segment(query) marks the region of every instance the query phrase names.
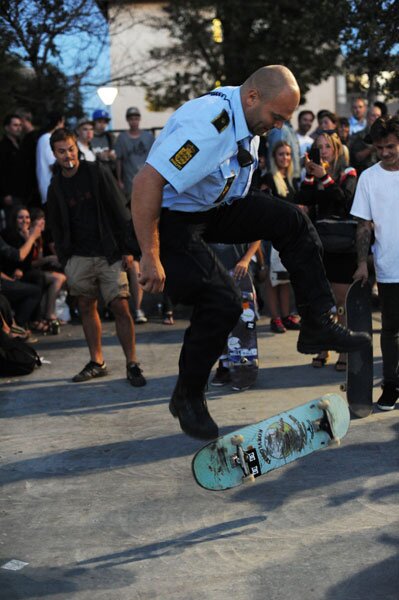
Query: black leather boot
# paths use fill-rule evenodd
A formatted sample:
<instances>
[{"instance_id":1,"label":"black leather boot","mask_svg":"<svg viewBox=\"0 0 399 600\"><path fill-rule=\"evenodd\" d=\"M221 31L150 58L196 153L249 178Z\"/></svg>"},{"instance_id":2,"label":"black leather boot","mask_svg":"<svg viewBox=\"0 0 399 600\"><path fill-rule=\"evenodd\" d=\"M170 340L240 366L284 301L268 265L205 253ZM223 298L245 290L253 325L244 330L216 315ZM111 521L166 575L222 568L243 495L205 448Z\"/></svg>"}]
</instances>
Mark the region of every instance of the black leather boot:
<instances>
[{"instance_id":1,"label":"black leather boot","mask_svg":"<svg viewBox=\"0 0 399 600\"><path fill-rule=\"evenodd\" d=\"M205 440L218 438L218 427L209 414L203 388L198 386L193 386L185 385L179 377L169 405L169 410L174 417L179 419L181 429L188 435L195 438Z\"/></svg>"},{"instance_id":2,"label":"black leather boot","mask_svg":"<svg viewBox=\"0 0 399 600\"><path fill-rule=\"evenodd\" d=\"M311 354L329 350L333 350L340 353L360 350L363 347L371 343L371 338L369 334L365 332L355 332L337 323L334 316L329 312L318 316L304 317L301 322L301 328L298 339L297 348L299 352L306 354Z\"/></svg>"}]
</instances>

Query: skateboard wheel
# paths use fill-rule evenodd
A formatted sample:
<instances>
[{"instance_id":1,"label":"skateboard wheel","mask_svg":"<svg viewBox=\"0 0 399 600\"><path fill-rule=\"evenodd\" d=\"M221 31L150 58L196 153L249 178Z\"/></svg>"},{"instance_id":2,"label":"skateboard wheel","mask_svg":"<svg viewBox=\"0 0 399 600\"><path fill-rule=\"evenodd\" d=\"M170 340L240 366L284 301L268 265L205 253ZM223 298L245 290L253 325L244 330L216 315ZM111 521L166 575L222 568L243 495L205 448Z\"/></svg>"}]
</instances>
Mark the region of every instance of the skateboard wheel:
<instances>
[{"instance_id":1,"label":"skateboard wheel","mask_svg":"<svg viewBox=\"0 0 399 600\"><path fill-rule=\"evenodd\" d=\"M319 401L317 407L321 410L325 410L329 407L330 403L328 400L324 399L323 399Z\"/></svg>"},{"instance_id":2,"label":"skateboard wheel","mask_svg":"<svg viewBox=\"0 0 399 600\"><path fill-rule=\"evenodd\" d=\"M241 434L237 434L237 435L232 436L231 441L232 445L238 446L242 444L244 442L244 438Z\"/></svg>"},{"instance_id":3,"label":"skateboard wheel","mask_svg":"<svg viewBox=\"0 0 399 600\"><path fill-rule=\"evenodd\" d=\"M340 384L340 390L344 392L347 391L347 386L344 382L343 384Z\"/></svg>"},{"instance_id":4,"label":"skateboard wheel","mask_svg":"<svg viewBox=\"0 0 399 600\"><path fill-rule=\"evenodd\" d=\"M255 476L252 474L247 475L249 476L244 476L242 480L243 484L254 483L255 481Z\"/></svg>"},{"instance_id":5,"label":"skateboard wheel","mask_svg":"<svg viewBox=\"0 0 399 600\"><path fill-rule=\"evenodd\" d=\"M341 442L340 438L339 437L335 437L329 442L329 446L336 447L340 446Z\"/></svg>"}]
</instances>

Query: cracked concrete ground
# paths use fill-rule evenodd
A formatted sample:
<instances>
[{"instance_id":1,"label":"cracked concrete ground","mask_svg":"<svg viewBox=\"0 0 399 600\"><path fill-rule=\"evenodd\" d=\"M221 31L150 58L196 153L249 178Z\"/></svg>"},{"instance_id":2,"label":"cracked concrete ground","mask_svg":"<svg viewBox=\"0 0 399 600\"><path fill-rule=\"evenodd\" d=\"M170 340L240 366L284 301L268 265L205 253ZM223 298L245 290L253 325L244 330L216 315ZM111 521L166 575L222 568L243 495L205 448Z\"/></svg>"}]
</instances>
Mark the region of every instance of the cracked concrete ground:
<instances>
[{"instance_id":1,"label":"cracked concrete ground","mask_svg":"<svg viewBox=\"0 0 399 600\"><path fill-rule=\"evenodd\" d=\"M138 354L149 384L143 388L133 388L126 382L123 356L111 322L104 323L105 356L111 372L109 377L82 384L73 384L70 379L89 360L80 325L65 325L60 336L44 337L35 346L48 362L28 377L1 381L1 484L0 587L2 600L26 599L89 600L226 600L233 597L239 600L397 600L399 585L398 551L399 539L398 409L389 413L376 412L364 420L354 420L340 448L321 451L267 475L251 485L224 492L208 492L196 485L191 474L191 457L202 444L183 435L166 407L175 381L179 349L187 320L179 319L174 327L166 327L156 318L137 328ZM311 368L310 357L296 353L296 332L272 335L264 316L258 326L261 371L255 388L240 394L224 388L209 388L209 408L223 433L270 416L331 391L338 392L343 376L330 365L318 370ZM381 365L378 334L381 316L374 312L375 372L374 400L378 399ZM27 563L16 571L3 568L12 559Z\"/></svg>"}]
</instances>

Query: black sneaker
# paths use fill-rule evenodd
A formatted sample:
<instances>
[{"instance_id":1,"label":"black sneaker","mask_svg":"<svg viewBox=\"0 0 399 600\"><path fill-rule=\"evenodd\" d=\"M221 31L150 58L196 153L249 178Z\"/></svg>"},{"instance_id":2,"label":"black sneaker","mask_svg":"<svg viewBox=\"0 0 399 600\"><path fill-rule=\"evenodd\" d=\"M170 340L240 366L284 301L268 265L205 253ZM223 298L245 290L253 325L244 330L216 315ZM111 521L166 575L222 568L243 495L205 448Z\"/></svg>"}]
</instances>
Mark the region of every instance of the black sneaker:
<instances>
[{"instance_id":1,"label":"black sneaker","mask_svg":"<svg viewBox=\"0 0 399 600\"><path fill-rule=\"evenodd\" d=\"M270 322L270 329L272 332L281 334L286 332L286 329L280 317L275 317L277 318L272 318Z\"/></svg>"},{"instance_id":2,"label":"black sneaker","mask_svg":"<svg viewBox=\"0 0 399 600\"><path fill-rule=\"evenodd\" d=\"M127 378L133 387L141 387L147 384L146 380L142 374L142 370L140 368L138 363L132 362L127 365Z\"/></svg>"},{"instance_id":3,"label":"black sneaker","mask_svg":"<svg viewBox=\"0 0 399 600\"><path fill-rule=\"evenodd\" d=\"M336 322L334 317L330 312L322 314L318 317L302 318L300 331L297 344L298 351L305 354L311 354L323 351L333 350L340 353L356 351L371 343L371 338L369 334L365 332L354 332Z\"/></svg>"},{"instance_id":4,"label":"black sneaker","mask_svg":"<svg viewBox=\"0 0 399 600\"><path fill-rule=\"evenodd\" d=\"M184 385L179 377L169 405L169 409L172 415L178 419L182 430L188 435L195 438L204 440L215 439L218 435L218 427L209 414L203 389L198 387Z\"/></svg>"},{"instance_id":5,"label":"black sneaker","mask_svg":"<svg viewBox=\"0 0 399 600\"><path fill-rule=\"evenodd\" d=\"M301 326L299 318L291 314L287 316L282 318L282 323L284 327L288 330L300 330Z\"/></svg>"},{"instance_id":6,"label":"black sneaker","mask_svg":"<svg viewBox=\"0 0 399 600\"><path fill-rule=\"evenodd\" d=\"M391 383L387 383L382 385L383 392L381 396L377 402L377 406L380 410L387 411L394 410L396 402L399 396L399 391L395 384Z\"/></svg>"},{"instance_id":7,"label":"black sneaker","mask_svg":"<svg viewBox=\"0 0 399 600\"><path fill-rule=\"evenodd\" d=\"M219 363L217 369L213 378L210 382L212 386L220 387L225 385L231 381L230 370L226 367L225 367Z\"/></svg>"},{"instance_id":8,"label":"black sneaker","mask_svg":"<svg viewBox=\"0 0 399 600\"><path fill-rule=\"evenodd\" d=\"M79 373L72 378L72 382L82 382L87 381L94 378L101 377L108 375L108 371L105 362L101 364L97 363L91 360Z\"/></svg>"}]
</instances>

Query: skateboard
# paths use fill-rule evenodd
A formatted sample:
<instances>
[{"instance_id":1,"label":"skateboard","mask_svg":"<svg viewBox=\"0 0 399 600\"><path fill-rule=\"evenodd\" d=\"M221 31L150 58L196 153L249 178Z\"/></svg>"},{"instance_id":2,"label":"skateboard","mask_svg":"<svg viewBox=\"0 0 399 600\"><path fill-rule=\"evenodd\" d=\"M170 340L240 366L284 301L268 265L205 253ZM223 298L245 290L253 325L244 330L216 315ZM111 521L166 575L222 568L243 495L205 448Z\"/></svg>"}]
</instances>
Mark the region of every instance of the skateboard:
<instances>
[{"instance_id":1,"label":"skateboard","mask_svg":"<svg viewBox=\"0 0 399 600\"><path fill-rule=\"evenodd\" d=\"M352 414L357 417L362 418L367 417L372 411L373 373L373 353L372 344L358 351L348 353L347 363L346 384L341 386L341 390L346 391L349 407ZM372 335L371 287L368 282L362 287L360 281L356 281L351 286L348 291L345 304L348 327L355 331L365 331Z\"/></svg>"},{"instance_id":2,"label":"skateboard","mask_svg":"<svg viewBox=\"0 0 399 600\"><path fill-rule=\"evenodd\" d=\"M205 446L196 453L192 461L192 469L195 480L201 487L211 490L223 490L232 488L248 482L253 482L260 476L320 449L325 448L332 444L339 445L340 441L347 433L350 421L350 416L347 402L338 394L327 394L315 400L254 424L246 426L234 432L218 438Z\"/></svg>"},{"instance_id":3,"label":"skateboard","mask_svg":"<svg viewBox=\"0 0 399 600\"><path fill-rule=\"evenodd\" d=\"M258 351L256 327L256 315L255 292L251 276L247 273L242 279L237 282L241 290L242 304L242 313L236 325L228 337L227 344L229 367L231 378L231 384L234 391L242 391L248 389L255 383L258 373Z\"/></svg>"}]
</instances>

